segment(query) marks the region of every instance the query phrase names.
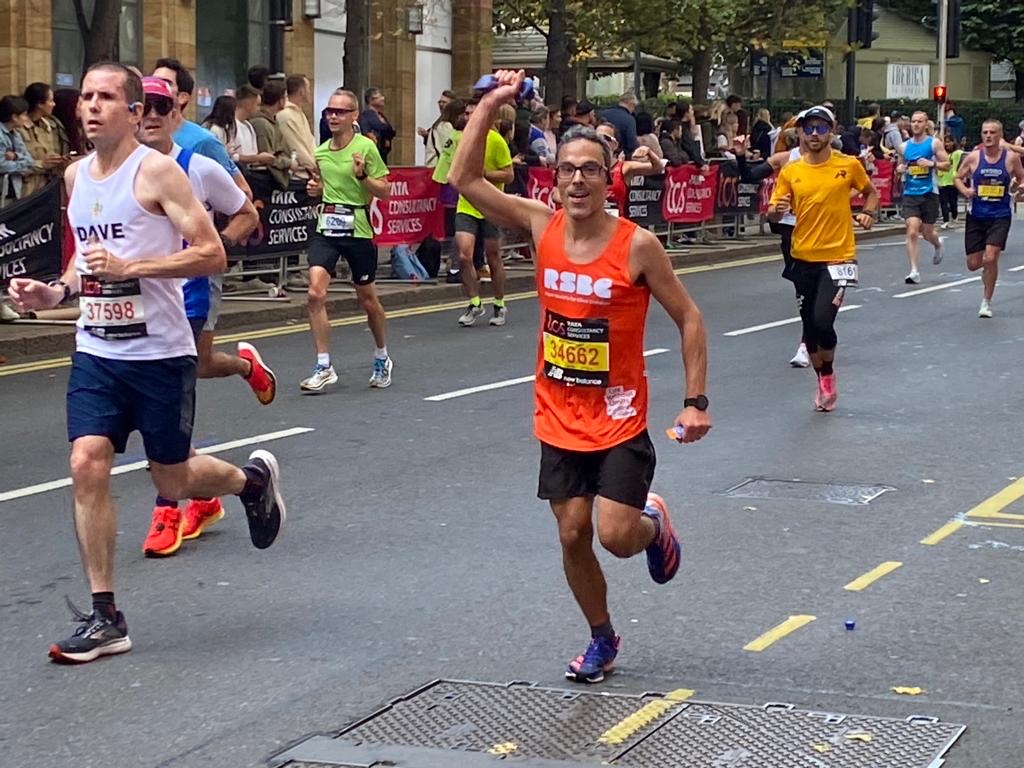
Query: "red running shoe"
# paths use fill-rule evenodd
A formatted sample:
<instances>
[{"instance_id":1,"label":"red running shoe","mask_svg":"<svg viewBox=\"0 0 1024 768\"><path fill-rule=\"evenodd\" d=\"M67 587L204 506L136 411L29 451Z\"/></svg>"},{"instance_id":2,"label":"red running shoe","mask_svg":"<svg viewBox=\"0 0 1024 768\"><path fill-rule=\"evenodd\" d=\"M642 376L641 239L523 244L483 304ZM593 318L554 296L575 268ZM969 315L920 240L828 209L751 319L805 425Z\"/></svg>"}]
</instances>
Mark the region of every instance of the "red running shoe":
<instances>
[{"instance_id":1,"label":"red running shoe","mask_svg":"<svg viewBox=\"0 0 1024 768\"><path fill-rule=\"evenodd\" d=\"M185 512L182 536L182 540L192 540L197 538L202 534L206 527L222 519L225 513L219 499L214 498L208 500L196 499L190 500Z\"/></svg>"},{"instance_id":2,"label":"red running shoe","mask_svg":"<svg viewBox=\"0 0 1024 768\"><path fill-rule=\"evenodd\" d=\"M251 371L249 376L245 379L262 405L269 405L276 397L276 377L274 373L263 361L259 353L254 346L244 342L239 342L237 346L238 356L251 363Z\"/></svg>"},{"instance_id":3,"label":"red running shoe","mask_svg":"<svg viewBox=\"0 0 1024 768\"><path fill-rule=\"evenodd\" d=\"M150 530L144 542L143 548L144 554L148 557L160 557L173 555L180 549L182 541L182 517L179 509L171 507L155 507Z\"/></svg>"}]
</instances>

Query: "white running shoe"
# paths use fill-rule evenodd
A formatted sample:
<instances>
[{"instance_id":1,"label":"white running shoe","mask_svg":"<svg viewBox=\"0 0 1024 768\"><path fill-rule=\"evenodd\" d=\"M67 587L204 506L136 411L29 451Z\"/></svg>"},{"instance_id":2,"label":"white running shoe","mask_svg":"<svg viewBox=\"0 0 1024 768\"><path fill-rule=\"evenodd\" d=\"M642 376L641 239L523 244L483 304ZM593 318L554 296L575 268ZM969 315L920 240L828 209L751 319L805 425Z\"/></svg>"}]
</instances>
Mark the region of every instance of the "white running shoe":
<instances>
[{"instance_id":1,"label":"white running shoe","mask_svg":"<svg viewBox=\"0 0 1024 768\"><path fill-rule=\"evenodd\" d=\"M507 308L503 307L493 306L493 315L489 321L489 325L494 326L504 326L507 321Z\"/></svg>"},{"instance_id":2,"label":"white running shoe","mask_svg":"<svg viewBox=\"0 0 1024 768\"><path fill-rule=\"evenodd\" d=\"M369 385L374 388L386 388L390 386L392 382L392 377L393 363L390 357L382 359L378 358L374 359L373 371L369 381Z\"/></svg>"},{"instance_id":3,"label":"white running shoe","mask_svg":"<svg viewBox=\"0 0 1024 768\"><path fill-rule=\"evenodd\" d=\"M913 270L905 277L905 284L913 284L915 285L920 283L920 274L918 270Z\"/></svg>"},{"instance_id":4,"label":"white running shoe","mask_svg":"<svg viewBox=\"0 0 1024 768\"><path fill-rule=\"evenodd\" d=\"M945 221L941 224L940 229L945 230L949 228L950 223Z\"/></svg>"},{"instance_id":5,"label":"white running shoe","mask_svg":"<svg viewBox=\"0 0 1024 768\"><path fill-rule=\"evenodd\" d=\"M300 389L304 391L315 392L319 392L326 388L327 386L338 382L338 377L332 365L324 366L317 364L314 369L310 377L300 382Z\"/></svg>"},{"instance_id":6,"label":"white running shoe","mask_svg":"<svg viewBox=\"0 0 1024 768\"><path fill-rule=\"evenodd\" d=\"M978 318L993 318L993 313L990 305L987 300L983 300L980 306L978 313Z\"/></svg>"},{"instance_id":7,"label":"white running shoe","mask_svg":"<svg viewBox=\"0 0 1024 768\"><path fill-rule=\"evenodd\" d=\"M939 239L939 246L934 249L933 260L933 265L940 265L944 256L944 246L946 238L941 236Z\"/></svg>"},{"instance_id":8,"label":"white running shoe","mask_svg":"<svg viewBox=\"0 0 1024 768\"><path fill-rule=\"evenodd\" d=\"M802 341L799 345L795 355L789 362L790 366L796 368L805 368L810 365L810 361L806 346Z\"/></svg>"},{"instance_id":9,"label":"white running shoe","mask_svg":"<svg viewBox=\"0 0 1024 768\"><path fill-rule=\"evenodd\" d=\"M458 319L458 324L464 327L468 327L473 325L477 319L483 315L485 311L482 305L476 305L470 304L464 312Z\"/></svg>"}]
</instances>

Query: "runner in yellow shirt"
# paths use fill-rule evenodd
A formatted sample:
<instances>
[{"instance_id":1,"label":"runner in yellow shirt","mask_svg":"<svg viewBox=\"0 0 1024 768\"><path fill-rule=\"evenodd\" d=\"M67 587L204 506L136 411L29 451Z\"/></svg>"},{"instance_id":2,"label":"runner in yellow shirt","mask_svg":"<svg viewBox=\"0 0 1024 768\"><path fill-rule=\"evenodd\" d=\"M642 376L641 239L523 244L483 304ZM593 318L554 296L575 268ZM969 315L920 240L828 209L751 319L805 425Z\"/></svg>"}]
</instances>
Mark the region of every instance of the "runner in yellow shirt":
<instances>
[{"instance_id":1,"label":"runner in yellow shirt","mask_svg":"<svg viewBox=\"0 0 1024 768\"><path fill-rule=\"evenodd\" d=\"M818 106L807 110L798 121L802 158L786 165L779 174L769 207L768 219L776 223L791 210L797 217L792 236L792 259L786 276L793 281L801 300L800 312L806 346L818 379L815 407L819 411L832 411L837 399L836 381L833 366L837 339L834 323L848 286L857 284L858 274L850 197L853 189L865 196L863 211L854 218L863 229L871 229L880 199L858 158L833 152L830 146L835 122L831 110Z\"/></svg>"}]
</instances>

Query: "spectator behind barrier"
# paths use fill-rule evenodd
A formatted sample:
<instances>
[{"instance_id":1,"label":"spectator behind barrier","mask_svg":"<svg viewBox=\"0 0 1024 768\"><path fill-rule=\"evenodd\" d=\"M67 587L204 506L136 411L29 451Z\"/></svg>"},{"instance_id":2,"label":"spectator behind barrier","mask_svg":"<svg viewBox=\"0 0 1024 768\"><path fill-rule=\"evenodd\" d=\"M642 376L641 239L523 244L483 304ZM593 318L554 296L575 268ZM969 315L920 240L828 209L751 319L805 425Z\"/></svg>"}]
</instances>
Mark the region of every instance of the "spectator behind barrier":
<instances>
[{"instance_id":1,"label":"spectator behind barrier","mask_svg":"<svg viewBox=\"0 0 1024 768\"><path fill-rule=\"evenodd\" d=\"M0 208L6 207L22 197L23 181L22 175L33 168L34 162L26 147L19 130L28 122L28 104L22 97L9 95L0 99L0 152L2 156L0 162Z\"/></svg>"},{"instance_id":2,"label":"spectator behind barrier","mask_svg":"<svg viewBox=\"0 0 1024 768\"><path fill-rule=\"evenodd\" d=\"M249 84L258 91L262 91L267 84L270 71L266 66L260 65L252 65L247 72L247 80Z\"/></svg>"},{"instance_id":3,"label":"spectator behind barrier","mask_svg":"<svg viewBox=\"0 0 1024 768\"><path fill-rule=\"evenodd\" d=\"M23 96L28 106L28 119L20 130L27 149L34 161L32 169L23 176L22 196L26 197L40 190L53 180L60 179L70 159L70 146L64 127L52 115L55 104L51 87L47 83L37 82L29 85L25 90Z\"/></svg>"},{"instance_id":4,"label":"spectator behind barrier","mask_svg":"<svg viewBox=\"0 0 1024 768\"><path fill-rule=\"evenodd\" d=\"M371 87L366 90L364 94L365 109L359 117L358 123L362 132L376 143L383 162L387 165L389 156L396 133L395 129L383 111L386 101L384 94L379 88Z\"/></svg>"},{"instance_id":5,"label":"spectator behind barrier","mask_svg":"<svg viewBox=\"0 0 1024 768\"><path fill-rule=\"evenodd\" d=\"M203 127L207 128L224 146L232 160L237 163L239 154L235 121L235 115L237 103L235 97L226 95L217 97L210 112L202 123Z\"/></svg>"},{"instance_id":6,"label":"spectator behind barrier","mask_svg":"<svg viewBox=\"0 0 1024 768\"><path fill-rule=\"evenodd\" d=\"M429 128L417 128L418 135L423 139L425 150L425 157L424 166L435 168L440 150L451 131L451 124L438 135L438 130L444 121L444 115L447 105L455 98L455 94L449 90L444 90L440 96L437 103L440 114Z\"/></svg>"},{"instance_id":7,"label":"spectator behind barrier","mask_svg":"<svg viewBox=\"0 0 1024 768\"><path fill-rule=\"evenodd\" d=\"M235 129L238 148L238 161L249 167L264 167L275 163L275 156L270 152L260 153L255 131L250 121L259 112L261 101L261 93L251 85L245 84L236 89Z\"/></svg>"},{"instance_id":8,"label":"spectator behind barrier","mask_svg":"<svg viewBox=\"0 0 1024 768\"><path fill-rule=\"evenodd\" d=\"M630 92L626 92L620 97L618 104L607 108L601 111L599 118L612 124L616 129L622 143L622 147L627 157L631 157L637 146L637 129L634 114L638 103L636 95Z\"/></svg>"},{"instance_id":9,"label":"spectator behind barrier","mask_svg":"<svg viewBox=\"0 0 1024 768\"><path fill-rule=\"evenodd\" d=\"M297 166L292 169L293 175L301 179L308 179L311 171L317 167L314 155L316 148L315 138L304 110L312 105L312 100L309 80L304 74L290 75L286 80L286 97L283 105L277 112L275 117L284 147L297 162Z\"/></svg>"},{"instance_id":10,"label":"spectator behind barrier","mask_svg":"<svg viewBox=\"0 0 1024 768\"><path fill-rule=\"evenodd\" d=\"M256 135L257 147L260 154L273 155L274 161L265 169L271 174L279 188L287 190L290 180L290 170L298 165L293 163L290 153L281 136L276 117L284 106L285 100L285 87L281 82L269 81L262 92L262 102L258 111L249 119Z\"/></svg>"},{"instance_id":11,"label":"spectator behind barrier","mask_svg":"<svg viewBox=\"0 0 1024 768\"><path fill-rule=\"evenodd\" d=\"M53 115L64 127L69 143L69 155L83 155L88 153L92 148L85 135L78 113L78 106L80 98L80 91L75 88L61 88L54 92L55 105Z\"/></svg>"},{"instance_id":12,"label":"spectator behind barrier","mask_svg":"<svg viewBox=\"0 0 1024 768\"><path fill-rule=\"evenodd\" d=\"M659 158L663 157L661 148L659 138L655 133L655 126L653 116L646 112L641 112L636 115L637 142L639 146L645 146Z\"/></svg>"}]
</instances>

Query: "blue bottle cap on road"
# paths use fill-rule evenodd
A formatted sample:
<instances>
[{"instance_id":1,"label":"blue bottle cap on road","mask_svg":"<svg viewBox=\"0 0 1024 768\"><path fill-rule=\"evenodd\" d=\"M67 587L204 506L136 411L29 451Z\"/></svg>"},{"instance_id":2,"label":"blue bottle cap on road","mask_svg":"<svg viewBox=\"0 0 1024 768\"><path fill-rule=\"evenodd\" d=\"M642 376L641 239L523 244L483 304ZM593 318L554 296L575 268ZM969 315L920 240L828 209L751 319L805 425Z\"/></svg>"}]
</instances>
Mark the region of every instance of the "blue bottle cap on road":
<instances>
[{"instance_id":1,"label":"blue bottle cap on road","mask_svg":"<svg viewBox=\"0 0 1024 768\"><path fill-rule=\"evenodd\" d=\"M851 631L855 629L856 624L855 620L851 619L847 619L845 622L845 626L846 630Z\"/></svg>"}]
</instances>

